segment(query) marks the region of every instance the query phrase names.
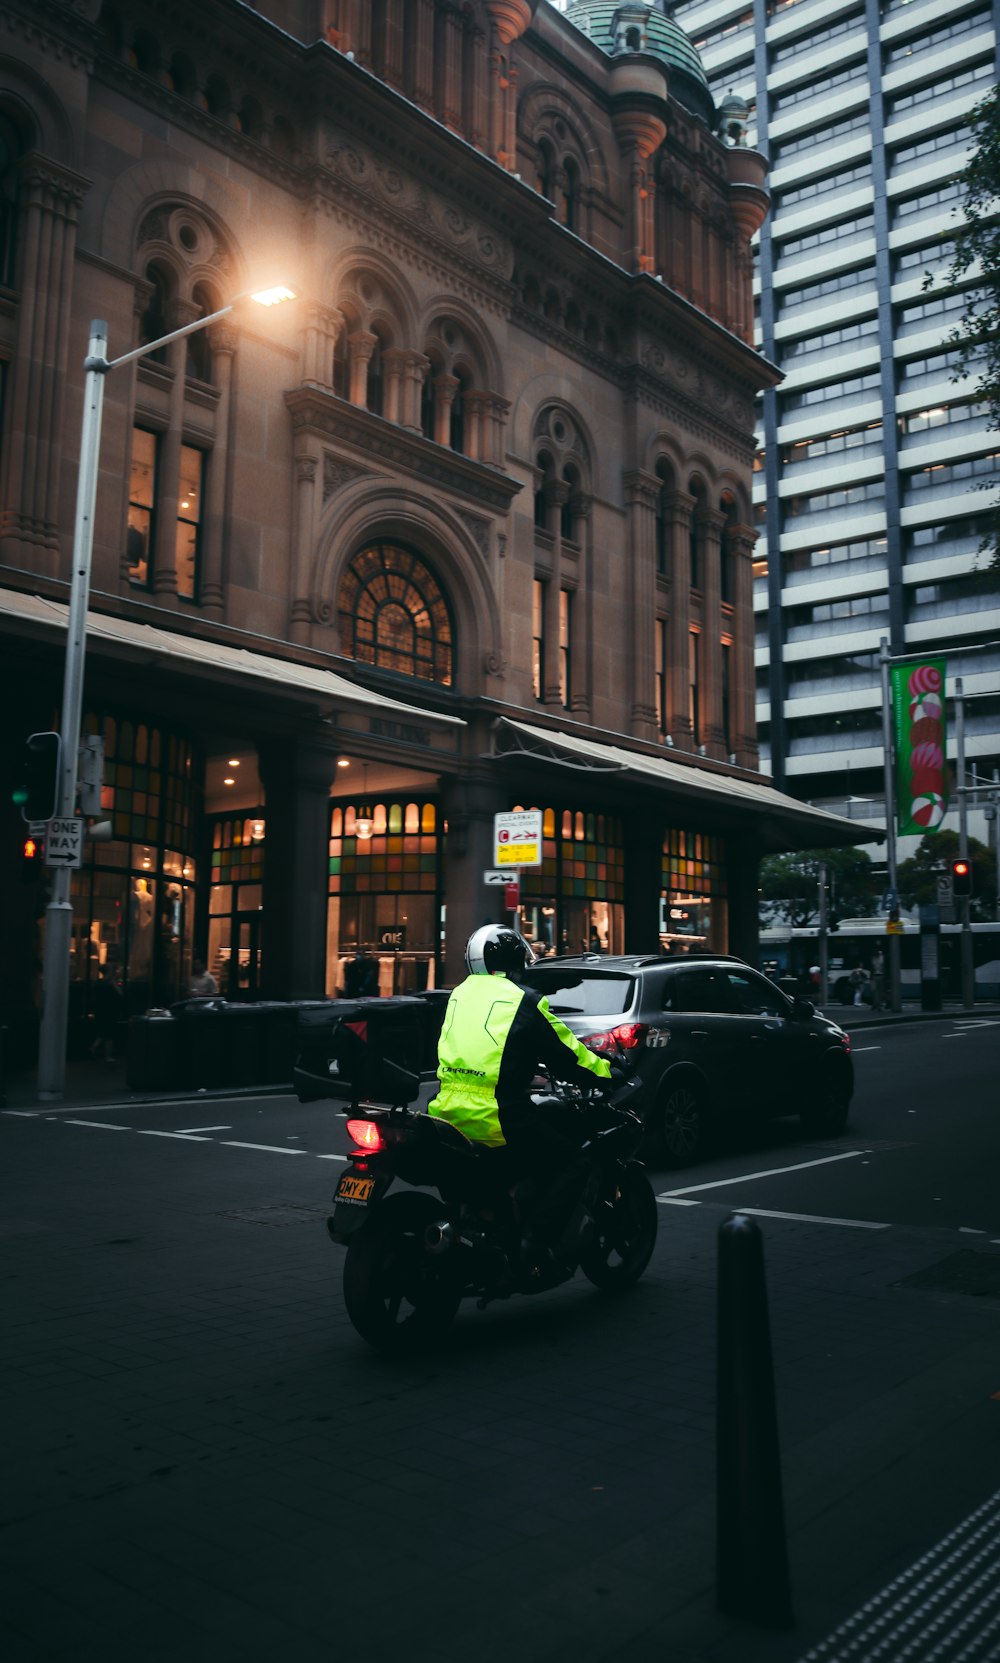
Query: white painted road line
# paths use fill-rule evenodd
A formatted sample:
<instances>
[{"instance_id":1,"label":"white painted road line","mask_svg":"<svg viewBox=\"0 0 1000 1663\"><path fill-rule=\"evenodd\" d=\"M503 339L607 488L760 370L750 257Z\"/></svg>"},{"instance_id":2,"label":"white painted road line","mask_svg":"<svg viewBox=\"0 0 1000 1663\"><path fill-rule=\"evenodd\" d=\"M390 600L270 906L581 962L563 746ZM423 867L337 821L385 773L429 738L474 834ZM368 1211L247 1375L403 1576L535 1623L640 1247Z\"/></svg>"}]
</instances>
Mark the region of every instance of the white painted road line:
<instances>
[{"instance_id":1,"label":"white painted road line","mask_svg":"<svg viewBox=\"0 0 1000 1663\"><path fill-rule=\"evenodd\" d=\"M346 1163L349 1158L347 1155L335 1154L318 1154L314 1158L326 1160L333 1160Z\"/></svg>"},{"instance_id":2,"label":"white painted road line","mask_svg":"<svg viewBox=\"0 0 1000 1663\"><path fill-rule=\"evenodd\" d=\"M867 1155L870 1151L856 1149L832 1156L786 1166L781 1168L741 1174L703 1184L682 1187L660 1194L657 1199L667 1199L740 1183L753 1181L772 1176L781 1176L788 1173Z\"/></svg>"},{"instance_id":3,"label":"white painted road line","mask_svg":"<svg viewBox=\"0 0 1000 1663\"><path fill-rule=\"evenodd\" d=\"M856 1055L865 1052L877 1051L881 1049L881 1046L875 1045L876 1046L854 1047L852 1049L852 1055Z\"/></svg>"},{"instance_id":4,"label":"white painted road line","mask_svg":"<svg viewBox=\"0 0 1000 1663\"><path fill-rule=\"evenodd\" d=\"M767 1209L737 1206L733 1210L749 1215L829 1225L872 1230L885 1230L892 1226L887 1223L866 1221Z\"/></svg>"},{"instance_id":5,"label":"white painted road line","mask_svg":"<svg viewBox=\"0 0 1000 1663\"><path fill-rule=\"evenodd\" d=\"M685 1199L678 1196L664 1194L656 1197L658 1203L666 1205L672 1205L680 1207L688 1207L701 1205L697 1201Z\"/></svg>"},{"instance_id":6,"label":"white painted road line","mask_svg":"<svg viewBox=\"0 0 1000 1663\"><path fill-rule=\"evenodd\" d=\"M138 1135L146 1135L167 1138L177 1139L181 1141L215 1141L206 1137L184 1132L161 1131L151 1129L141 1128L136 1130Z\"/></svg>"},{"instance_id":7,"label":"white painted road line","mask_svg":"<svg viewBox=\"0 0 1000 1663\"><path fill-rule=\"evenodd\" d=\"M67 1119L64 1123L74 1125L89 1127L93 1127L99 1129L110 1129L122 1131L129 1131L133 1128L115 1124L71 1119Z\"/></svg>"},{"instance_id":8,"label":"white painted road line","mask_svg":"<svg viewBox=\"0 0 1000 1663\"><path fill-rule=\"evenodd\" d=\"M270 1146L233 1140L219 1140L222 1146L233 1147L285 1154L286 1155L305 1155L307 1151L296 1149L292 1149L282 1146Z\"/></svg>"},{"instance_id":9,"label":"white painted road line","mask_svg":"<svg viewBox=\"0 0 1000 1663\"><path fill-rule=\"evenodd\" d=\"M201 1126L193 1128L178 1129L179 1135L193 1135L199 1133L206 1133L215 1131L232 1129L231 1125L218 1125L216 1126Z\"/></svg>"}]
</instances>

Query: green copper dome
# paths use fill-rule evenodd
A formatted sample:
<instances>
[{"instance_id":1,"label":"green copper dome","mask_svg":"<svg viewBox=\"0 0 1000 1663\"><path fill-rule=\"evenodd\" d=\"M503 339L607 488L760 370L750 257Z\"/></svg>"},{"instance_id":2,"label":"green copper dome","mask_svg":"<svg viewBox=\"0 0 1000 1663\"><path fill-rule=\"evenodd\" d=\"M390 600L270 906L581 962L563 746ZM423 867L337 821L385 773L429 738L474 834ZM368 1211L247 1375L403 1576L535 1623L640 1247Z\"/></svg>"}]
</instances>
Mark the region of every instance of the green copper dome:
<instances>
[{"instance_id":1,"label":"green copper dome","mask_svg":"<svg viewBox=\"0 0 1000 1663\"><path fill-rule=\"evenodd\" d=\"M671 91L683 105L713 124L714 106L707 79L698 53L682 29L662 8L661 3L637 4L622 0L575 0L565 8L565 17L609 56L618 56L627 51L644 50L667 61L671 74Z\"/></svg>"}]
</instances>

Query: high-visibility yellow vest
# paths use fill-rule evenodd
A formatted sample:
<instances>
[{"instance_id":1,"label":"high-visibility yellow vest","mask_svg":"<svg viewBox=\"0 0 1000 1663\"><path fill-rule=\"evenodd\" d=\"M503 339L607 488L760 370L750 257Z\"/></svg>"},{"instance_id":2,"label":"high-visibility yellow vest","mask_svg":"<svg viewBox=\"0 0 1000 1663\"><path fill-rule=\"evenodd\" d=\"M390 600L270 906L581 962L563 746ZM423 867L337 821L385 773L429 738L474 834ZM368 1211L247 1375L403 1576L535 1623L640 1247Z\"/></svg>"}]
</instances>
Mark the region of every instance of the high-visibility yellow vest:
<instances>
[{"instance_id":1,"label":"high-visibility yellow vest","mask_svg":"<svg viewBox=\"0 0 1000 1663\"><path fill-rule=\"evenodd\" d=\"M472 1140L499 1147L506 1143L500 1124L496 1090L509 1033L526 992L499 973L471 976L451 993L438 1045L440 1091L429 1106L428 1113L445 1119ZM549 1009L544 997L537 1008L582 1067L602 1078L610 1073L606 1063L591 1053Z\"/></svg>"}]
</instances>

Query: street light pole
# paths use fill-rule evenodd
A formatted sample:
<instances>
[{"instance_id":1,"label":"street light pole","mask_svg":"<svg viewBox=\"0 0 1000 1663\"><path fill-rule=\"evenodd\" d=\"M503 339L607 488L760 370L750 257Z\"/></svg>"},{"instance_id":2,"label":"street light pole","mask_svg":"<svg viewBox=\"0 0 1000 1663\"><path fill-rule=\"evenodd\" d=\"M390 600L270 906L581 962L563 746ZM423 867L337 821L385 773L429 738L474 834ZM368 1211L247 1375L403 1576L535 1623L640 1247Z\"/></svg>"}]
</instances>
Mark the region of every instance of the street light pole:
<instances>
[{"instance_id":1,"label":"street light pole","mask_svg":"<svg viewBox=\"0 0 1000 1663\"><path fill-rule=\"evenodd\" d=\"M108 325L99 319L91 322L85 383L61 724L61 752L57 811L60 818L72 818L75 812L86 649L86 636L105 379L110 371L147 355L229 315L244 297L268 307L296 297L291 289L281 286L238 294L228 305L109 361L106 357ZM47 907L42 976L42 996L37 1093L40 1101L60 1100L64 1092L72 939L71 869L59 866L54 871L51 899Z\"/></svg>"},{"instance_id":2,"label":"street light pole","mask_svg":"<svg viewBox=\"0 0 1000 1663\"><path fill-rule=\"evenodd\" d=\"M886 824L886 846L889 890L898 898L895 789L893 764L892 721L889 666L890 658L888 639L883 636L880 641L879 657L882 694L882 719ZM898 1014L902 1009L900 937L893 931L888 937L888 985L890 1009Z\"/></svg>"},{"instance_id":3,"label":"street light pole","mask_svg":"<svg viewBox=\"0 0 1000 1663\"><path fill-rule=\"evenodd\" d=\"M107 324L99 320L92 322L85 368L86 374L72 564L72 574L61 723L60 777L57 804L60 817L72 818L76 805L78 753L81 723L86 634L105 375L110 367L106 361ZM38 1078L38 1095L41 1102L61 1098L64 1086L72 935L71 869L57 866L53 878L51 899L46 910Z\"/></svg>"}]
</instances>

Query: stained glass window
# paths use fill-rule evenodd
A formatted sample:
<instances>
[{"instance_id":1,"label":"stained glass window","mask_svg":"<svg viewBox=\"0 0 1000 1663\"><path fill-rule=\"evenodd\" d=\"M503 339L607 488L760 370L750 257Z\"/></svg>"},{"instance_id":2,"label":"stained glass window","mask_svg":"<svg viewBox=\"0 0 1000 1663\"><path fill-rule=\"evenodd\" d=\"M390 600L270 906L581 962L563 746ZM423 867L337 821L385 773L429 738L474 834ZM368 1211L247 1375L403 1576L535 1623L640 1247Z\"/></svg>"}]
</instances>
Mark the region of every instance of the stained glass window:
<instances>
[{"instance_id":1,"label":"stained glass window","mask_svg":"<svg viewBox=\"0 0 1000 1663\"><path fill-rule=\"evenodd\" d=\"M447 602L432 572L414 553L395 545L373 544L354 555L342 579L338 601L342 649L355 660L406 675L451 686L453 678L453 627Z\"/></svg>"}]
</instances>

